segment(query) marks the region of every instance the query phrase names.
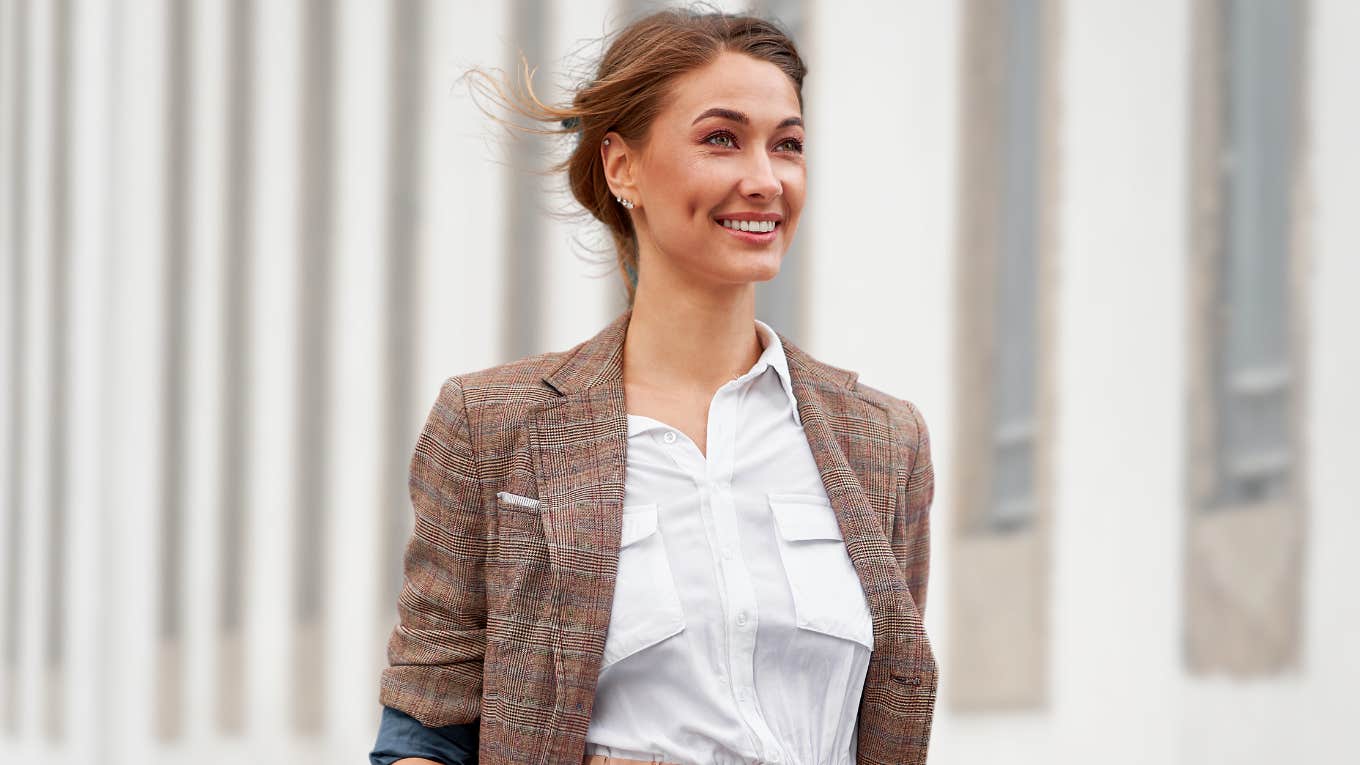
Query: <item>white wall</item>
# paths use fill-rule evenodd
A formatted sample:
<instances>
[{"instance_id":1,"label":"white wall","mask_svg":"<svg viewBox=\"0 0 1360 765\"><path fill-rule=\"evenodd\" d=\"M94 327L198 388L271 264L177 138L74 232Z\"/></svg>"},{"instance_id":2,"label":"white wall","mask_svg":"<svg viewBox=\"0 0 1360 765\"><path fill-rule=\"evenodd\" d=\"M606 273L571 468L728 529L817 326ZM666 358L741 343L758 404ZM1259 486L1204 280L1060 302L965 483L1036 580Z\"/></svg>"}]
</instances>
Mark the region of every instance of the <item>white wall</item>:
<instances>
[{"instance_id":1,"label":"white wall","mask_svg":"<svg viewBox=\"0 0 1360 765\"><path fill-rule=\"evenodd\" d=\"M1353 331L1360 325L1360 308L1354 290L1360 283L1360 225L1353 201L1360 197L1360 152L1354 140L1360 133L1360 104L1354 94L1360 65L1351 31L1360 23L1360 6L1346 0L1313 0L1310 29L1308 141L1313 151L1309 163L1313 186L1307 219L1310 299L1308 321L1311 325L1306 404L1308 521L1304 564L1302 658L1300 671L1266 681L1180 680L1182 718L1174 729L1176 761L1190 763L1338 762L1353 758L1356 747L1350 736L1358 708L1355 689L1360 682L1360 654L1354 649L1360 636L1360 603L1353 584L1360 576L1354 545L1360 537L1360 478L1354 467L1356 433L1360 431L1360 408L1355 395L1360 388L1360 346Z\"/></svg>"}]
</instances>

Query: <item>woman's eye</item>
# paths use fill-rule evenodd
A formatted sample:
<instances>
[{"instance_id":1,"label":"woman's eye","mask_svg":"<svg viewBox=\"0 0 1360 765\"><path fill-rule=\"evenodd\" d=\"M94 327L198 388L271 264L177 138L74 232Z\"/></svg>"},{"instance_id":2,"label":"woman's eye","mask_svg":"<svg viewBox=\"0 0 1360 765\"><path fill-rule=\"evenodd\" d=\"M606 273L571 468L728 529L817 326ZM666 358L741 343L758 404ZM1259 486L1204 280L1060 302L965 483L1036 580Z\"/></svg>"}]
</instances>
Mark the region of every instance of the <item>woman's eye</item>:
<instances>
[{"instance_id":1,"label":"woman's eye","mask_svg":"<svg viewBox=\"0 0 1360 765\"><path fill-rule=\"evenodd\" d=\"M800 140L793 138L789 138L779 144L779 147L787 147L785 150L797 153L802 153L803 149L803 145Z\"/></svg>"},{"instance_id":2,"label":"woman's eye","mask_svg":"<svg viewBox=\"0 0 1360 765\"><path fill-rule=\"evenodd\" d=\"M725 148L731 148L735 147L735 138L730 133L723 132L710 135L705 141Z\"/></svg>"}]
</instances>

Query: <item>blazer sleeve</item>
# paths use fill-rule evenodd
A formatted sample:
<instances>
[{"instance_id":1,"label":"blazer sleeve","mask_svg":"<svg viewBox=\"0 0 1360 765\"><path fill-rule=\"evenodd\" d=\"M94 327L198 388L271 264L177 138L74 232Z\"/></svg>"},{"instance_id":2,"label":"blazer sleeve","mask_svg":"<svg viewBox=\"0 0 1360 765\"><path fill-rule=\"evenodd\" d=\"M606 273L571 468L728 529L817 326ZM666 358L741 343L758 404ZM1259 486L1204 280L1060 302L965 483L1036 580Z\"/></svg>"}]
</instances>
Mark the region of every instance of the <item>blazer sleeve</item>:
<instances>
[{"instance_id":1,"label":"blazer sleeve","mask_svg":"<svg viewBox=\"0 0 1360 765\"><path fill-rule=\"evenodd\" d=\"M447 378L420 432L410 463L409 492L414 514L414 527L403 556L403 579L397 602L398 621L387 644L388 667L381 672L379 703L409 715L427 727L438 727L472 722L480 716L486 629L486 608L484 566L487 548L486 517L462 385L458 377Z\"/></svg>"},{"instance_id":2,"label":"blazer sleeve","mask_svg":"<svg viewBox=\"0 0 1360 765\"><path fill-rule=\"evenodd\" d=\"M930 511L934 493L934 477L928 428L919 410L913 403L903 401L913 423L906 432L915 434L914 439L908 438L913 454L909 472L899 483L898 500L892 539L892 547L919 613L924 619L927 595L931 546L930 533Z\"/></svg>"}]
</instances>

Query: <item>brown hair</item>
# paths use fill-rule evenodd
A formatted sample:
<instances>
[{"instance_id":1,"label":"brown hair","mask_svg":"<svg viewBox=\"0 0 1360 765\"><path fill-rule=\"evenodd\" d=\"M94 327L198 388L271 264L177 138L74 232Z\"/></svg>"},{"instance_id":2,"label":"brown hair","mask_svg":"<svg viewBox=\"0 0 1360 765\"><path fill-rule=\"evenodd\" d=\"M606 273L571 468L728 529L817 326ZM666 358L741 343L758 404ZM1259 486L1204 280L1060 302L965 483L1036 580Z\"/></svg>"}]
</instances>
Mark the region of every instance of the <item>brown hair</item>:
<instances>
[{"instance_id":1,"label":"brown hair","mask_svg":"<svg viewBox=\"0 0 1360 765\"><path fill-rule=\"evenodd\" d=\"M682 9L669 9L647 15L617 31L600 60L593 79L577 87L570 105L556 106L542 102L532 90L532 71L524 60L523 87L504 87L494 78L477 68L468 71L474 90L497 101L530 120L550 125L547 129L511 123L491 115L504 124L533 133L576 136L577 143L567 158L549 168L551 172L567 172L571 193L584 209L608 228L615 246L617 266L625 277L630 306L635 294L638 252L636 235L627 212L617 203L608 186L599 149L604 135L612 130L631 142L643 140L662 105L672 79L708 64L723 52L741 53L776 65L792 80L802 108L802 87L806 69L791 37L775 22L758 17Z\"/></svg>"}]
</instances>

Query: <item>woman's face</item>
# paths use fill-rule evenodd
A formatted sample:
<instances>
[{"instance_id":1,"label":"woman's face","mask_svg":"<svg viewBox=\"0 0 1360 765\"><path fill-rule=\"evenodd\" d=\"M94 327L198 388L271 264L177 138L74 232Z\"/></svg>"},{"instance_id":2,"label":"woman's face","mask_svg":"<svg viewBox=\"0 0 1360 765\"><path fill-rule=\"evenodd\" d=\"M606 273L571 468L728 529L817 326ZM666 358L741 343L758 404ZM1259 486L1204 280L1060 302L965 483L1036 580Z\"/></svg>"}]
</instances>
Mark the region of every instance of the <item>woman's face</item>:
<instances>
[{"instance_id":1,"label":"woman's face","mask_svg":"<svg viewBox=\"0 0 1360 765\"><path fill-rule=\"evenodd\" d=\"M635 202L633 217L641 245L642 274L667 271L671 277L716 286L729 286L773 279L793 238L805 198L806 172L803 150L804 133L797 93L791 80L776 65L741 54L725 52L705 67L681 75L672 84L672 93L653 123L643 146L629 149L637 153L625 180L631 182L623 195ZM660 256L659 270L647 263L648 256Z\"/></svg>"}]
</instances>

